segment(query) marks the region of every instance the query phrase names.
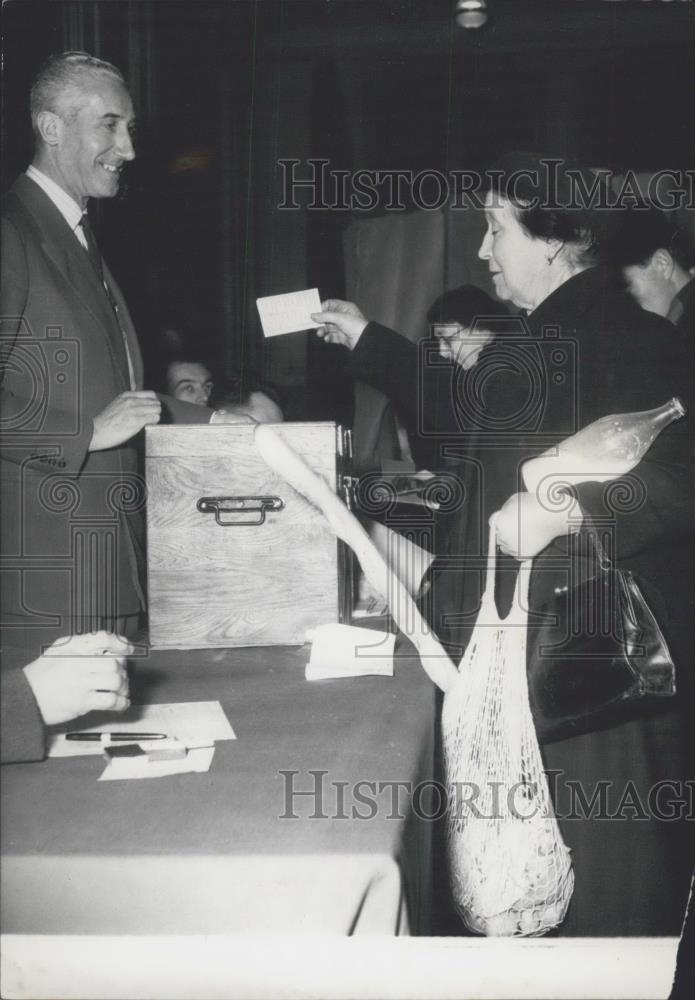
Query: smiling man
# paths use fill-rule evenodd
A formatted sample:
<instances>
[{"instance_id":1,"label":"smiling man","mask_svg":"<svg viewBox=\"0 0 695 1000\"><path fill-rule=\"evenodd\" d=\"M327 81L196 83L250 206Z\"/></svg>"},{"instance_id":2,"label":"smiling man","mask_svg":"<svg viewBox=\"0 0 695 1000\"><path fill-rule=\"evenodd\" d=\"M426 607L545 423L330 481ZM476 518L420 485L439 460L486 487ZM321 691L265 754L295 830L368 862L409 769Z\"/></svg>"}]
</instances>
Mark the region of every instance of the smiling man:
<instances>
[{"instance_id":1,"label":"smiling man","mask_svg":"<svg viewBox=\"0 0 695 1000\"><path fill-rule=\"evenodd\" d=\"M51 57L40 70L30 91L30 110L36 146L32 163L13 185L2 207L2 482L3 516L2 615L8 638L31 633L50 643L57 635L101 628L133 631L143 611L142 570L144 496L133 439L144 426L159 421L161 405L156 393L142 390L142 362L137 338L123 297L95 243L86 213L89 199L116 196L123 167L135 157L131 136L135 111L120 70L85 53L70 52Z\"/></svg>"},{"instance_id":2,"label":"smiling man","mask_svg":"<svg viewBox=\"0 0 695 1000\"><path fill-rule=\"evenodd\" d=\"M52 56L38 73L31 88L30 111L36 146L32 163L15 182L3 203L2 248L1 353L3 550L2 575L2 621L8 641L31 634L45 645L60 635L102 628L133 634L143 611L144 492L134 437L147 425L159 422L162 402L154 392L143 390L141 353L126 303L95 242L86 212L90 199L115 197L124 167L135 157L132 138L135 110L119 69L82 51ZM211 411L191 406L192 421L209 420Z\"/></svg>"}]
</instances>

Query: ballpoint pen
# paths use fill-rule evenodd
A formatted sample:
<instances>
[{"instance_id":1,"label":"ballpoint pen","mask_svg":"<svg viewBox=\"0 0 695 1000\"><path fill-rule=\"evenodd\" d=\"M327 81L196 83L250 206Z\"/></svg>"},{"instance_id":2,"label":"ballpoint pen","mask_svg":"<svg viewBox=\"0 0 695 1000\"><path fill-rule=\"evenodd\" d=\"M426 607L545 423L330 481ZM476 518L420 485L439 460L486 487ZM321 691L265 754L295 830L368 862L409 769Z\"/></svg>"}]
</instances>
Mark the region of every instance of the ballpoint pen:
<instances>
[{"instance_id":1,"label":"ballpoint pen","mask_svg":"<svg viewBox=\"0 0 695 1000\"><path fill-rule=\"evenodd\" d=\"M158 733L134 732L116 732L112 733L104 732L70 732L66 734L66 740L79 741L98 741L107 740L115 742L124 741L155 740L167 739L166 734Z\"/></svg>"}]
</instances>

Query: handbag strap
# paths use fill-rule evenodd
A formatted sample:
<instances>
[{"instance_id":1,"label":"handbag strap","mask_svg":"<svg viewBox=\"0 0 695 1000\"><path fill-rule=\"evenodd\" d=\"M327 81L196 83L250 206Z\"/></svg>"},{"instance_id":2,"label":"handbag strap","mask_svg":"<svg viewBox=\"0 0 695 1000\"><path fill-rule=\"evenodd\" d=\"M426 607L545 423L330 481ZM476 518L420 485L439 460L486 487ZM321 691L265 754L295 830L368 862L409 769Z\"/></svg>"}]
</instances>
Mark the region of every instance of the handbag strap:
<instances>
[{"instance_id":1,"label":"handbag strap","mask_svg":"<svg viewBox=\"0 0 695 1000\"><path fill-rule=\"evenodd\" d=\"M496 512L489 518L489 533L487 563L484 593L483 591L478 618L479 623L484 620L486 624L497 623L501 624L505 623L517 625L526 623L528 618L528 599L533 560L526 560L520 564L510 611L506 618L501 618L498 613L495 598L495 582L497 563L497 524L498 516Z\"/></svg>"},{"instance_id":2,"label":"handbag strap","mask_svg":"<svg viewBox=\"0 0 695 1000\"><path fill-rule=\"evenodd\" d=\"M518 573L511 609L506 621L510 621L513 618L515 624L526 624L528 620L530 580L533 567L533 559L529 559L521 562Z\"/></svg>"},{"instance_id":3,"label":"handbag strap","mask_svg":"<svg viewBox=\"0 0 695 1000\"><path fill-rule=\"evenodd\" d=\"M498 620L495 598L495 588L497 557L497 524L498 516L496 512L489 518L489 531L485 586L481 600L478 621L484 616L488 620L492 617Z\"/></svg>"}]
</instances>

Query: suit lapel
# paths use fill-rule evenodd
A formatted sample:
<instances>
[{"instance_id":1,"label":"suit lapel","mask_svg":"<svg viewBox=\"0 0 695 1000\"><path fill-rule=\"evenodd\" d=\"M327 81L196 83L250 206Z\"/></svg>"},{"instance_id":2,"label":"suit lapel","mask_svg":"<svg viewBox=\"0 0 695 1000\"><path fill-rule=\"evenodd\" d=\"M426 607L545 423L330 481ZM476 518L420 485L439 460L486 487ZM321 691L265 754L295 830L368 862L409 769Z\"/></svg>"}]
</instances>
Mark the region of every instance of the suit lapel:
<instances>
[{"instance_id":1,"label":"suit lapel","mask_svg":"<svg viewBox=\"0 0 695 1000\"><path fill-rule=\"evenodd\" d=\"M89 311L95 322L95 327L103 338L110 354L114 368L126 388L130 387L128 367L123 336L105 290L100 281L88 256L62 215L41 188L23 174L16 181L13 189L32 216L40 234L40 244L43 251L57 269L83 308ZM130 331L128 338L129 347L137 340L128 316ZM139 360L139 348L135 352Z\"/></svg>"}]
</instances>

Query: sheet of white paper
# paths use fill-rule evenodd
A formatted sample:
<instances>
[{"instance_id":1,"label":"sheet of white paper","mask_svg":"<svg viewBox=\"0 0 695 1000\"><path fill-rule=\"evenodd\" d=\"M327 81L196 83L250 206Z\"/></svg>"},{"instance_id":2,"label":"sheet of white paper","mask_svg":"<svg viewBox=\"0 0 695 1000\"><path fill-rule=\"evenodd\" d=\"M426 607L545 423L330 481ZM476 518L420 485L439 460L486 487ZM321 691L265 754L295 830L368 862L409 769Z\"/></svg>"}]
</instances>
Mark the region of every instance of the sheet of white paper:
<instances>
[{"instance_id":1,"label":"sheet of white paper","mask_svg":"<svg viewBox=\"0 0 695 1000\"><path fill-rule=\"evenodd\" d=\"M185 758L167 761L148 761L147 757L120 758L109 762L100 776L98 781L113 781L117 780L153 778L182 773L205 772L209 770L215 750L214 746L189 750Z\"/></svg>"},{"instance_id":2,"label":"sheet of white paper","mask_svg":"<svg viewBox=\"0 0 695 1000\"><path fill-rule=\"evenodd\" d=\"M81 728L78 721L71 727L73 731L86 732L149 732L164 733L181 741L189 748L208 747L217 740L237 739L219 701L208 701L139 706L133 705L124 712L99 725ZM87 755L100 755L104 745L99 742L67 741L64 733L53 735L49 740L48 757Z\"/></svg>"},{"instance_id":3,"label":"sheet of white paper","mask_svg":"<svg viewBox=\"0 0 695 1000\"><path fill-rule=\"evenodd\" d=\"M311 633L312 645L310 659L305 672L306 680L370 675L393 676L394 664L395 635L375 630L339 624L320 625Z\"/></svg>"},{"instance_id":4,"label":"sheet of white paper","mask_svg":"<svg viewBox=\"0 0 695 1000\"><path fill-rule=\"evenodd\" d=\"M258 310L264 334L267 338L304 330L317 328L319 325L311 319L311 313L321 312L321 304L318 288L265 297L256 300Z\"/></svg>"}]
</instances>

